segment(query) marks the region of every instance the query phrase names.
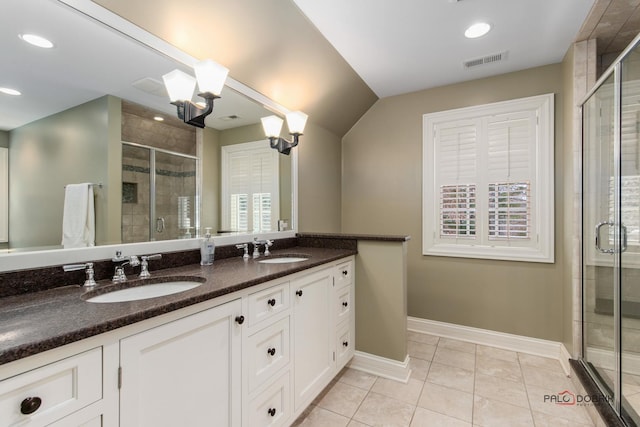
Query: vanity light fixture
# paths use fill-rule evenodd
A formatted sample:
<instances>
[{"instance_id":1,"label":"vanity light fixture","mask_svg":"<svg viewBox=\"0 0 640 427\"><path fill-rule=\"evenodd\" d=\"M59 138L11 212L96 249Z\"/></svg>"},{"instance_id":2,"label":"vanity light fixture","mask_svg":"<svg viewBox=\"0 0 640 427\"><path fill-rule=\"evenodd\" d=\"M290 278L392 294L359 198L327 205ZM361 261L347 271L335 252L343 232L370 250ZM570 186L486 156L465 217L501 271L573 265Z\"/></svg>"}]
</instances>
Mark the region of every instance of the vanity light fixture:
<instances>
[{"instance_id":1,"label":"vanity light fixture","mask_svg":"<svg viewBox=\"0 0 640 427\"><path fill-rule=\"evenodd\" d=\"M221 65L211 60L204 60L195 64L194 67L196 78L177 69L162 76L172 104L176 105L178 117L188 124L201 128L205 127L204 119L213 111L214 99L219 98L229 70ZM196 85L196 80L199 88L198 96L204 98L206 102L204 105L192 102L193 93Z\"/></svg>"},{"instance_id":2,"label":"vanity light fixture","mask_svg":"<svg viewBox=\"0 0 640 427\"><path fill-rule=\"evenodd\" d=\"M281 118L274 115L261 118L264 131L270 142L270 146L282 154L289 155L292 148L298 145L299 139L305 127L308 116L304 113L300 111L297 111L286 114L287 123L290 133L293 137L293 142L279 137L283 122Z\"/></svg>"},{"instance_id":3,"label":"vanity light fixture","mask_svg":"<svg viewBox=\"0 0 640 427\"><path fill-rule=\"evenodd\" d=\"M491 25L487 23L483 22L479 22L474 24L467 28L464 34L466 38L478 38L488 33L491 29Z\"/></svg>"}]
</instances>

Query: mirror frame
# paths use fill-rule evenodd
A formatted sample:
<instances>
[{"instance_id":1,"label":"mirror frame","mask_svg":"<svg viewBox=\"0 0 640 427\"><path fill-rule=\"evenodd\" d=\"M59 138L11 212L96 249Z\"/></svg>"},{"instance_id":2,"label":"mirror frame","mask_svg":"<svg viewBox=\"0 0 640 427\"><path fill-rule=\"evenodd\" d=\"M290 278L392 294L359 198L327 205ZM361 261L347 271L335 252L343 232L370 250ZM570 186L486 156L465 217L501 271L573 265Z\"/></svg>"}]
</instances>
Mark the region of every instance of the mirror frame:
<instances>
[{"instance_id":1,"label":"mirror frame","mask_svg":"<svg viewBox=\"0 0 640 427\"><path fill-rule=\"evenodd\" d=\"M0 255L0 272L12 271L71 263L86 262L112 258L117 249L124 255L135 255L200 249L200 238L120 244L71 249L57 249L40 251L16 252ZM56 0L99 24L103 25L122 34L157 52L185 65L191 66L198 60L172 45L115 14L90 0ZM248 242L257 236L262 239L277 239L295 237L298 229L298 151L292 150L292 215L293 229L285 232L255 233L242 233L214 237L215 244L221 246ZM253 89L235 80L229 76L224 85L261 105L265 108L283 116L291 111Z\"/></svg>"}]
</instances>

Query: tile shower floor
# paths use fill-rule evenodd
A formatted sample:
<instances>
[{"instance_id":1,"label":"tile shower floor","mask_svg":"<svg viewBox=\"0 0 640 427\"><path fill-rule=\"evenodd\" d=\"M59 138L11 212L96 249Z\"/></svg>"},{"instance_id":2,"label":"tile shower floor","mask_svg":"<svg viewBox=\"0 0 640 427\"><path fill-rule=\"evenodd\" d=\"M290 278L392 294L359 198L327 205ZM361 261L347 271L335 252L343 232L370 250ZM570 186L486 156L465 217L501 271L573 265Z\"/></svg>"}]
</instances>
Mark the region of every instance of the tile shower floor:
<instances>
[{"instance_id":1,"label":"tile shower floor","mask_svg":"<svg viewBox=\"0 0 640 427\"><path fill-rule=\"evenodd\" d=\"M545 400L566 390L575 392L575 388L556 360L424 334L409 332L408 351L411 358L412 377L407 384L390 380L347 368L323 392L296 422L293 426L344 427L377 426L446 427L481 426L485 427L550 426L594 426L585 407L574 405L562 406Z\"/></svg>"}]
</instances>

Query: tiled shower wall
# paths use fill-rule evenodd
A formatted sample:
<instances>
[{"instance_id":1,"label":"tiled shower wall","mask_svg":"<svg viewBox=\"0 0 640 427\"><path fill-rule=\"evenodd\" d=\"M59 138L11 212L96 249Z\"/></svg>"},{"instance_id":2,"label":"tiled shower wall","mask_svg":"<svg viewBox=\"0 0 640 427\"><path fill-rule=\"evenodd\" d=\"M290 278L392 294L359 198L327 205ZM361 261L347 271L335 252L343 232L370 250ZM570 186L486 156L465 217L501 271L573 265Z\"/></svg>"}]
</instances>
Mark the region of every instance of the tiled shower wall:
<instances>
[{"instance_id":1,"label":"tiled shower wall","mask_svg":"<svg viewBox=\"0 0 640 427\"><path fill-rule=\"evenodd\" d=\"M149 217L150 189L150 175L149 150L123 145L122 164L123 197L122 204L122 243L128 243L146 241L150 240L149 229L150 220L155 229L157 217L164 217L165 230L155 235L154 240L176 239L185 236L190 231L178 228L178 197L189 195L191 225L194 226L194 201L196 176L195 161L163 153L156 153L156 219ZM123 103L122 140L191 155L195 155L196 149L195 129L163 123L131 113L128 103Z\"/></svg>"}]
</instances>

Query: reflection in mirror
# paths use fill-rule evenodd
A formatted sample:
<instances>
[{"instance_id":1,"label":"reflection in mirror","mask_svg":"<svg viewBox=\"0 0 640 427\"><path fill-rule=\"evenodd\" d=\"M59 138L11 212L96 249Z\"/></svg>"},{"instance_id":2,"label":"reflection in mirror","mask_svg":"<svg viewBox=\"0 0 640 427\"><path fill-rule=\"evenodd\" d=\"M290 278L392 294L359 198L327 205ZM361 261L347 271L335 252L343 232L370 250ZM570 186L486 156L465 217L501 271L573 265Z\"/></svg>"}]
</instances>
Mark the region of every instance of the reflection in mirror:
<instances>
[{"instance_id":1,"label":"reflection in mirror","mask_svg":"<svg viewBox=\"0 0 640 427\"><path fill-rule=\"evenodd\" d=\"M176 117L175 107L169 103L161 76L177 68L190 72L188 67L56 1L50 0L24 0L3 6L3 36L0 40L0 50L4 53L2 85L21 91L20 97L0 93L0 147L8 149L7 175L9 183L8 200L1 203L8 207L8 237L0 246L7 252L61 248L65 186L84 182L102 184L94 187L96 245L113 244L198 237L206 226L221 232L263 232L293 229L292 198L292 162L288 156L277 155L277 174L262 175L264 164L235 162L222 174L223 147L236 146L237 153L259 141L268 147L260 122L261 118L274 113L226 86L202 130L186 125ZM53 49L42 49L26 44L18 35L26 31L35 32L53 41ZM261 182L263 178L277 181L278 197L264 197L266 187L273 188L273 182ZM235 215L236 223L228 221Z\"/></svg>"}]
</instances>

